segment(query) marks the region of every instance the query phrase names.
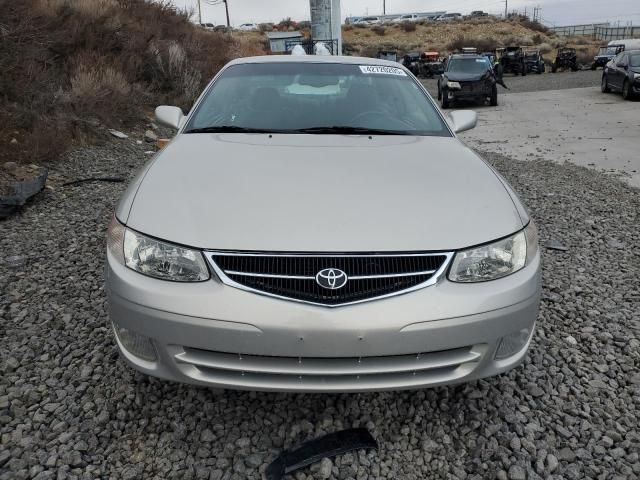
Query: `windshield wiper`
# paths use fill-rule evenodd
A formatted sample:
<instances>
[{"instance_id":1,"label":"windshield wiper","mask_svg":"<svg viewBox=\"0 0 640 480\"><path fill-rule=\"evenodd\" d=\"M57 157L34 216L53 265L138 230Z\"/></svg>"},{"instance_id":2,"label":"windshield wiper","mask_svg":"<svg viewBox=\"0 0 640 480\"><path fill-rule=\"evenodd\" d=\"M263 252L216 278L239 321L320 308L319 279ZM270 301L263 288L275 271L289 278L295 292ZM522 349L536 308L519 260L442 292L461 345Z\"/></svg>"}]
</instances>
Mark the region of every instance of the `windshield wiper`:
<instances>
[{"instance_id":1,"label":"windshield wiper","mask_svg":"<svg viewBox=\"0 0 640 480\"><path fill-rule=\"evenodd\" d=\"M265 129L252 128L237 126L221 125L223 126L214 126L199 128L194 128L186 131L183 133L286 133L286 131L279 130Z\"/></svg>"},{"instance_id":2,"label":"windshield wiper","mask_svg":"<svg viewBox=\"0 0 640 480\"><path fill-rule=\"evenodd\" d=\"M411 135L411 133L397 130L375 129L359 127L343 126L324 126L320 127L312 127L300 129L293 131L296 133L321 134L336 134L359 135Z\"/></svg>"}]
</instances>

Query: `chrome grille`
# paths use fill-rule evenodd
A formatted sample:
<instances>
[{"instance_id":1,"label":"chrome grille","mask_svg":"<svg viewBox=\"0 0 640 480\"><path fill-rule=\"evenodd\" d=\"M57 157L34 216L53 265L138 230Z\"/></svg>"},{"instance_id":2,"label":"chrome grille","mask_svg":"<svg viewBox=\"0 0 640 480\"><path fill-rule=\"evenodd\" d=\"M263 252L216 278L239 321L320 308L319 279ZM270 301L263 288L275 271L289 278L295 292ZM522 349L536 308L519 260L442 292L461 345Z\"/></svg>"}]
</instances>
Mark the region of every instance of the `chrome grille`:
<instances>
[{"instance_id":1,"label":"chrome grille","mask_svg":"<svg viewBox=\"0 0 640 480\"><path fill-rule=\"evenodd\" d=\"M235 287L277 297L326 306L336 306L357 303L407 292L433 284L444 270L452 254L447 253L367 254L289 254L267 253L217 252L206 252L207 258L223 282ZM326 269L336 269L346 273L347 281L343 287L333 290L320 286L316 279L318 273Z\"/></svg>"}]
</instances>

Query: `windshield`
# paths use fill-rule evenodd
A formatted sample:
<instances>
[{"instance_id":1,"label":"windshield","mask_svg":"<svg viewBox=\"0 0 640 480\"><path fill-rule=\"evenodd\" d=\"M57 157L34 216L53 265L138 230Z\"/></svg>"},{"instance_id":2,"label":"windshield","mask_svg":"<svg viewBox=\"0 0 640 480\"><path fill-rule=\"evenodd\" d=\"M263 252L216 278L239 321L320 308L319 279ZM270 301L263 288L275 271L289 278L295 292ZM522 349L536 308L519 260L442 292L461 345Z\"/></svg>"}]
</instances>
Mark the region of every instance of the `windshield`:
<instances>
[{"instance_id":1,"label":"windshield","mask_svg":"<svg viewBox=\"0 0 640 480\"><path fill-rule=\"evenodd\" d=\"M452 58L448 63L447 71L451 72L476 74L483 73L490 69L490 61L485 57L481 58Z\"/></svg>"},{"instance_id":2,"label":"windshield","mask_svg":"<svg viewBox=\"0 0 640 480\"><path fill-rule=\"evenodd\" d=\"M378 130L374 133L450 136L450 132L432 102L414 80L400 68L381 66L322 63L259 63L235 65L224 71L205 95L186 128L185 133L225 127L227 131L251 130L284 133L349 133L347 129ZM342 127L343 132L330 132L331 127Z\"/></svg>"}]
</instances>

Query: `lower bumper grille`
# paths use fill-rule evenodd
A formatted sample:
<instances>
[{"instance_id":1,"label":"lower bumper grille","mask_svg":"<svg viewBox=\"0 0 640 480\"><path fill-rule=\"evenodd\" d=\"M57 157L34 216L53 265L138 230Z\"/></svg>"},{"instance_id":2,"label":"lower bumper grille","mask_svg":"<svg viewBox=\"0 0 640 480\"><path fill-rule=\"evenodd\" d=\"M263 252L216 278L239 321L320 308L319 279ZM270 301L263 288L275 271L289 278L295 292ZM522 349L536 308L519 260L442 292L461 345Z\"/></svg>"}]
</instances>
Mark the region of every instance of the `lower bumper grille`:
<instances>
[{"instance_id":1,"label":"lower bumper grille","mask_svg":"<svg viewBox=\"0 0 640 480\"><path fill-rule=\"evenodd\" d=\"M223 353L185 347L173 357L186 374L197 380L240 387L285 390L327 391L331 390L342 391L387 388L400 388L449 382L465 376L475 369L483 355L485 345L418 354L377 357L325 358L260 356Z\"/></svg>"},{"instance_id":2,"label":"lower bumper grille","mask_svg":"<svg viewBox=\"0 0 640 480\"><path fill-rule=\"evenodd\" d=\"M289 254L206 252L207 259L223 282L232 286L272 296L325 306L340 306L403 293L433 284L445 269L451 257L451 253L336 255L322 254L313 255L301 254Z\"/></svg>"}]
</instances>

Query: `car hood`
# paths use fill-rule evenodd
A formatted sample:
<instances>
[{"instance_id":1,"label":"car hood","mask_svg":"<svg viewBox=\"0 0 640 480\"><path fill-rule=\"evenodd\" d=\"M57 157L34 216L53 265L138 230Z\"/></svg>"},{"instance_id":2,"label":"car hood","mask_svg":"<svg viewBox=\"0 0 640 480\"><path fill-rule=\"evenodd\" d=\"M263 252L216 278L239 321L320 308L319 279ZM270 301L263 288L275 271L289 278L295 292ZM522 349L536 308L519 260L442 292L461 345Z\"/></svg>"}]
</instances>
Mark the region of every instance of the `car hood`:
<instances>
[{"instance_id":1,"label":"car hood","mask_svg":"<svg viewBox=\"0 0 640 480\"><path fill-rule=\"evenodd\" d=\"M480 158L457 139L449 137L378 136L308 135L215 134L184 134L177 137L158 156L140 183L128 216L119 208L118 215L130 228L152 236L189 246L211 249L316 252L363 252L448 250L476 245L511 234L523 227L517 204L495 172Z\"/></svg>"},{"instance_id":2,"label":"car hood","mask_svg":"<svg viewBox=\"0 0 640 480\"><path fill-rule=\"evenodd\" d=\"M451 81L478 81L487 75L487 72L481 73L474 73L452 72L447 72L446 75L447 79Z\"/></svg>"}]
</instances>

